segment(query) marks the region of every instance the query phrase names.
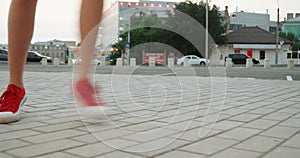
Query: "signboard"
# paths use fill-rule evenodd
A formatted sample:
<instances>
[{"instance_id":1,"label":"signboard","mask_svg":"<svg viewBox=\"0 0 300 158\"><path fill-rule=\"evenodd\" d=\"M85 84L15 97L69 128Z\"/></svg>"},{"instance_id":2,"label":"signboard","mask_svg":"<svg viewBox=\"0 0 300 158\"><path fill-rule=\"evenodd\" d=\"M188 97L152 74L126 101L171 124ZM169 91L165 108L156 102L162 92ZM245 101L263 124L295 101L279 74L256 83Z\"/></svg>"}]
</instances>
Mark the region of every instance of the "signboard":
<instances>
[{"instance_id":1,"label":"signboard","mask_svg":"<svg viewBox=\"0 0 300 158\"><path fill-rule=\"evenodd\" d=\"M149 64L149 58L151 57L155 57L155 64L159 64L163 65L164 63L164 53L145 53L145 60L144 58L145 64Z\"/></svg>"}]
</instances>

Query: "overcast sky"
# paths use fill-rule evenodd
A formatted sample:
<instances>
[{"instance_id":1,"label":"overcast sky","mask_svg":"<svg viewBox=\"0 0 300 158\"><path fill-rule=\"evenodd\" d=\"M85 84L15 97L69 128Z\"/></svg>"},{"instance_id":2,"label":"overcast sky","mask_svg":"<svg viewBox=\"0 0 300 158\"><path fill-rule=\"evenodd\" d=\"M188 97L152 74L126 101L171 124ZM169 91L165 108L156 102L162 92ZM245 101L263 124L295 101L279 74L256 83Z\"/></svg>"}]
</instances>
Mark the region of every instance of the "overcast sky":
<instances>
[{"instance_id":1,"label":"overcast sky","mask_svg":"<svg viewBox=\"0 0 300 158\"><path fill-rule=\"evenodd\" d=\"M78 26L79 16L79 9L81 0L39 0L38 2L36 19L35 30L32 42L41 41L51 40L56 38L62 40L74 40L79 41ZM265 13L268 11L271 16L271 20L276 20L276 11L278 7L277 0L210 0L210 4L215 4L220 7L220 10L224 10L225 6L229 6L229 12L240 11L242 10L246 12ZM7 19L8 15L9 7L11 0L0 0L0 43L7 43ZM279 4L280 12L280 19L283 20L287 12L300 13L300 0L278 0Z\"/></svg>"}]
</instances>

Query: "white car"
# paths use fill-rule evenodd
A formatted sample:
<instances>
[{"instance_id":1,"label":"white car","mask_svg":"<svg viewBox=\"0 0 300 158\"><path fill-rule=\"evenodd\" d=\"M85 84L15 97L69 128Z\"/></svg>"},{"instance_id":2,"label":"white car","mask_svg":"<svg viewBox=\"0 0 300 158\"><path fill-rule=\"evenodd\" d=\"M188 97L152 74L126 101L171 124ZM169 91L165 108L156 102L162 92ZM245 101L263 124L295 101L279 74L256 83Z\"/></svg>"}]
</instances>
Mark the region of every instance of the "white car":
<instances>
[{"instance_id":1,"label":"white car","mask_svg":"<svg viewBox=\"0 0 300 158\"><path fill-rule=\"evenodd\" d=\"M195 55L186 55L188 56L184 56L177 60L177 65L183 65L185 59L188 59L189 60L189 64L192 65L201 65L203 66L208 64L209 62L210 61L204 58L201 58Z\"/></svg>"}]
</instances>

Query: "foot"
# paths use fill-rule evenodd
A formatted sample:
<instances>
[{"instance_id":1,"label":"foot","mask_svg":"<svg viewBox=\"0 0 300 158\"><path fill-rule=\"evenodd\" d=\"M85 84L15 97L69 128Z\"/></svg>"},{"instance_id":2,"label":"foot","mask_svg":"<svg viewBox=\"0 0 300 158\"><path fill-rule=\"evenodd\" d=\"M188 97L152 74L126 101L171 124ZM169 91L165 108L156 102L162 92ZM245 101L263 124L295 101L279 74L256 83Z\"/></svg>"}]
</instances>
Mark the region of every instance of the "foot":
<instances>
[{"instance_id":1,"label":"foot","mask_svg":"<svg viewBox=\"0 0 300 158\"><path fill-rule=\"evenodd\" d=\"M85 116L95 118L103 117L105 116L104 107L102 101L97 99L97 94L98 94L97 90L93 87L88 79L77 80L76 82L73 89L75 96L79 101L81 103L80 106L77 107L78 109L79 114Z\"/></svg>"},{"instance_id":2,"label":"foot","mask_svg":"<svg viewBox=\"0 0 300 158\"><path fill-rule=\"evenodd\" d=\"M11 85L8 85L7 90L1 95L0 100L0 123L9 123L17 121L20 119L20 111L21 107L25 102L27 98L26 95L25 90L24 88L20 88L13 84L9 84Z\"/></svg>"}]
</instances>

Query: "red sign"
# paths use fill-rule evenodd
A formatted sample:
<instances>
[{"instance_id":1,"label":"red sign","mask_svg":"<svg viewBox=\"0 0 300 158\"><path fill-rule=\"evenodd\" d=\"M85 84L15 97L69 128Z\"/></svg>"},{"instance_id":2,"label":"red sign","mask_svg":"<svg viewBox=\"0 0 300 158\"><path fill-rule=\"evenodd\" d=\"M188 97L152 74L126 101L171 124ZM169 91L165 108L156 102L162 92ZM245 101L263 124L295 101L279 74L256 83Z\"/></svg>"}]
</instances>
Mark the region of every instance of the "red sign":
<instances>
[{"instance_id":1,"label":"red sign","mask_svg":"<svg viewBox=\"0 0 300 158\"><path fill-rule=\"evenodd\" d=\"M149 64L149 61L150 57L154 57L155 59L155 64L164 64L164 54L162 53L145 53L145 64Z\"/></svg>"}]
</instances>

